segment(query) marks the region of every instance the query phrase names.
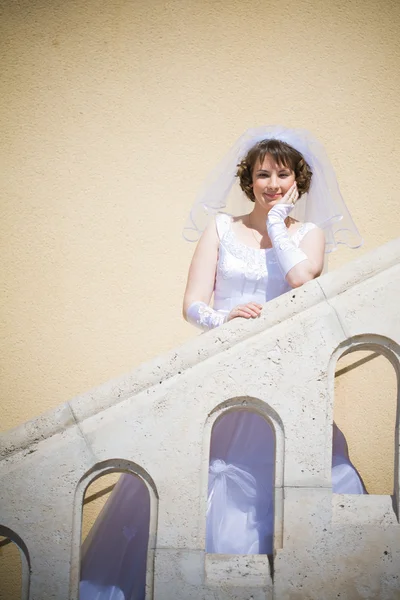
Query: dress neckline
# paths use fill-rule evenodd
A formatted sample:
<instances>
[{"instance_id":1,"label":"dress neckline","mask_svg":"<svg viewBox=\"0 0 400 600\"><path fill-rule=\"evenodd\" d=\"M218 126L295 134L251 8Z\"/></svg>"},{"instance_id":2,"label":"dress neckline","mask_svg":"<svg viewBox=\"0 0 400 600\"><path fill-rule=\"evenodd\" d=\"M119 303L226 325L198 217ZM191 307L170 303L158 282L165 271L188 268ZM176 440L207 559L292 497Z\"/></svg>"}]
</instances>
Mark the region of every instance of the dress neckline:
<instances>
[{"instance_id":1,"label":"dress neckline","mask_svg":"<svg viewBox=\"0 0 400 600\"><path fill-rule=\"evenodd\" d=\"M268 248L256 248L249 246L241 241L237 236L233 230L232 227L233 218L229 215L229 222L228 233L229 233L231 237L231 241L233 241L237 246L241 246L243 248L247 250L253 251L257 253L261 252L265 252L273 250L272 246Z\"/></svg>"}]
</instances>

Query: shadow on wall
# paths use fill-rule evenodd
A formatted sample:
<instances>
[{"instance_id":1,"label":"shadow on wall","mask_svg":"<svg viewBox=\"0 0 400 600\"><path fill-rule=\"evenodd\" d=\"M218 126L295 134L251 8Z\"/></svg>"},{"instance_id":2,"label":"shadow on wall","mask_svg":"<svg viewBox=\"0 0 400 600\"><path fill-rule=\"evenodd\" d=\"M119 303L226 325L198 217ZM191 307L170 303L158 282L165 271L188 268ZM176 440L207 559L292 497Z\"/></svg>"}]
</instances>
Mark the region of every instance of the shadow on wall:
<instances>
[{"instance_id":1,"label":"shadow on wall","mask_svg":"<svg viewBox=\"0 0 400 600\"><path fill-rule=\"evenodd\" d=\"M28 550L24 542L15 532L4 526L0 525L0 600L28 600L29 596L30 562Z\"/></svg>"},{"instance_id":2,"label":"shadow on wall","mask_svg":"<svg viewBox=\"0 0 400 600\"><path fill-rule=\"evenodd\" d=\"M336 365L334 404L334 420L347 439L350 457L362 477L369 494L380 495L392 495L395 488L396 427L399 386L398 362L396 356L396 349L391 350L392 343L388 340L364 341L362 336L355 345L341 353Z\"/></svg>"}]
</instances>

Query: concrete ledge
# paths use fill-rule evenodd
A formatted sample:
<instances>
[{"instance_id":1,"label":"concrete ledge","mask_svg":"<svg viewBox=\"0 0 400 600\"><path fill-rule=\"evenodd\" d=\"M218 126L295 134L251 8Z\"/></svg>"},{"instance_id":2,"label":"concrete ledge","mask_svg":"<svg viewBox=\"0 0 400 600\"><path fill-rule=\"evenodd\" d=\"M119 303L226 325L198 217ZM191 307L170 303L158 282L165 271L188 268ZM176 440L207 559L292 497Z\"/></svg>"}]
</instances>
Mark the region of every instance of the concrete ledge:
<instances>
[{"instance_id":1,"label":"concrete ledge","mask_svg":"<svg viewBox=\"0 0 400 600\"><path fill-rule=\"evenodd\" d=\"M200 335L182 346L141 365L131 373L117 378L99 386L44 414L8 432L0 434L0 460L27 448L35 443L86 419L147 389L172 384L185 370L211 358L252 337L341 293L350 287L361 283L400 262L400 237L331 273L325 275L268 303L261 317L253 321L236 320L204 335Z\"/></svg>"},{"instance_id":2,"label":"concrete ledge","mask_svg":"<svg viewBox=\"0 0 400 600\"><path fill-rule=\"evenodd\" d=\"M213 554L205 554L205 560L206 580L209 585L220 585L223 583L229 585L250 587L257 586L263 587L272 592L272 581L269 562L267 555L235 555Z\"/></svg>"},{"instance_id":3,"label":"concrete ledge","mask_svg":"<svg viewBox=\"0 0 400 600\"><path fill-rule=\"evenodd\" d=\"M399 264L400 254L400 238L397 238L353 261L336 270L321 277L318 280L327 300L342 293L351 287L363 282L379 273Z\"/></svg>"}]
</instances>

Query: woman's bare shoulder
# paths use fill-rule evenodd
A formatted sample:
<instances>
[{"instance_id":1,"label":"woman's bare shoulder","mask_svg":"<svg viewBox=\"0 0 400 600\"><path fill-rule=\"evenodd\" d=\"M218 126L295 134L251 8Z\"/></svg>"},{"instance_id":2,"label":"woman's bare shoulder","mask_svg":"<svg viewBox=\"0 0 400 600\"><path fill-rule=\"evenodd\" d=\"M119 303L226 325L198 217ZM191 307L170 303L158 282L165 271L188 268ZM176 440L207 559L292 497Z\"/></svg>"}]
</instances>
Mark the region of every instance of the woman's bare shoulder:
<instances>
[{"instance_id":1,"label":"woman's bare shoulder","mask_svg":"<svg viewBox=\"0 0 400 600\"><path fill-rule=\"evenodd\" d=\"M244 224L247 220L249 216L248 214L243 214L245 215L234 216L230 216L232 223L240 223Z\"/></svg>"},{"instance_id":2,"label":"woman's bare shoulder","mask_svg":"<svg viewBox=\"0 0 400 600\"><path fill-rule=\"evenodd\" d=\"M318 226L310 222L304 222L296 220L290 217L288 217L286 221L286 224L289 231L293 234L300 230L303 227L322 231Z\"/></svg>"},{"instance_id":3,"label":"woman's bare shoulder","mask_svg":"<svg viewBox=\"0 0 400 600\"><path fill-rule=\"evenodd\" d=\"M246 215L230 216L231 221L230 221L232 229L237 232L244 229L244 228L248 229L248 214L244 214Z\"/></svg>"}]
</instances>

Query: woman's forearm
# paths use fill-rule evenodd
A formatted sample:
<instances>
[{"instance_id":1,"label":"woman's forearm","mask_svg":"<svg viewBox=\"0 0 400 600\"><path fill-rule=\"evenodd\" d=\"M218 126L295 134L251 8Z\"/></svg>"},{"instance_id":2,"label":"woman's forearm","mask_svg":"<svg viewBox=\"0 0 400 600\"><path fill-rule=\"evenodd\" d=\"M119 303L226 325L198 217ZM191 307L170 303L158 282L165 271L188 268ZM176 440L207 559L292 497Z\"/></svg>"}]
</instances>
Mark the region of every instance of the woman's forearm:
<instances>
[{"instance_id":1,"label":"woman's forearm","mask_svg":"<svg viewBox=\"0 0 400 600\"><path fill-rule=\"evenodd\" d=\"M274 248L276 257L282 273L285 278L292 270L304 261L309 260L305 252L295 245L288 232L285 222L286 218L293 208L293 205L283 204L277 204L269 211L267 221L267 228L269 237Z\"/></svg>"},{"instance_id":2,"label":"woman's forearm","mask_svg":"<svg viewBox=\"0 0 400 600\"><path fill-rule=\"evenodd\" d=\"M183 315L186 320L193 325L205 331L218 327L226 322L227 315L210 307L209 305L201 301L195 301L190 304L187 309L183 311Z\"/></svg>"},{"instance_id":3,"label":"woman's forearm","mask_svg":"<svg viewBox=\"0 0 400 600\"><path fill-rule=\"evenodd\" d=\"M315 261L310 258L303 249L297 246L289 235L285 222L286 218L294 206L287 204L277 204L272 208L268 214L267 223L267 228L270 239L275 251L275 254L282 273L286 280L292 288L297 288L318 276L322 268L321 260L317 259Z\"/></svg>"},{"instance_id":4,"label":"woman's forearm","mask_svg":"<svg viewBox=\"0 0 400 600\"><path fill-rule=\"evenodd\" d=\"M307 259L295 265L286 275L286 280L292 288L297 288L312 280L320 275L320 270L313 264L311 260Z\"/></svg>"}]
</instances>

